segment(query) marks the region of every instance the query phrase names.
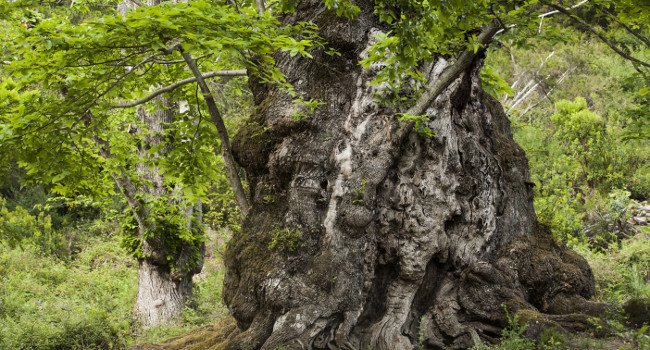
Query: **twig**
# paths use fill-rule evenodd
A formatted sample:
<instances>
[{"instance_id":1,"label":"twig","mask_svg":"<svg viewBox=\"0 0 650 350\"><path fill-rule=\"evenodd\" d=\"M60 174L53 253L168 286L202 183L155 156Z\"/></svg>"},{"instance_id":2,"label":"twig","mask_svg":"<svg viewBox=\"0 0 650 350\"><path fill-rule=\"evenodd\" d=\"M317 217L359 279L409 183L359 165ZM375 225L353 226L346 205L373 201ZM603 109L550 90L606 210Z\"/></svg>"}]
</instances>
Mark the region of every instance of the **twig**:
<instances>
[{"instance_id":1,"label":"twig","mask_svg":"<svg viewBox=\"0 0 650 350\"><path fill-rule=\"evenodd\" d=\"M568 17L575 22L579 24L595 35L604 43L608 46L614 51L622 57L630 61L641 65L646 67L650 67L650 63L647 63L636 58L626 53L620 48L618 47L607 38L601 32L590 25L586 22L580 17L572 13L568 10L562 7L548 2L544 0L539 1L548 6L553 8L562 13Z\"/></svg>"},{"instance_id":2,"label":"twig","mask_svg":"<svg viewBox=\"0 0 650 350\"><path fill-rule=\"evenodd\" d=\"M164 87L154 91L149 95L141 99L134 101L121 103L111 106L111 108L129 108L137 106L143 104L164 93L170 92L183 85L195 82L198 80L196 77L184 79ZM245 70L221 70L206 73L202 75L202 79L207 79L215 77L230 76L245 76L248 72Z\"/></svg>"}]
</instances>

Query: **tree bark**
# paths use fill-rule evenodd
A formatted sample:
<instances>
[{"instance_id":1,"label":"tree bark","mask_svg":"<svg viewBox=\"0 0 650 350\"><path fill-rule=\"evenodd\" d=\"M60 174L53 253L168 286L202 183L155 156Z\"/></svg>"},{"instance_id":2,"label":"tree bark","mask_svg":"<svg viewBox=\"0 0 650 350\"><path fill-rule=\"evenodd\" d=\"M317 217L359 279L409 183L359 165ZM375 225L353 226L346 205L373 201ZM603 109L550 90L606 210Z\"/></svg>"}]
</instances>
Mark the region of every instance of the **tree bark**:
<instances>
[{"instance_id":1,"label":"tree bark","mask_svg":"<svg viewBox=\"0 0 650 350\"><path fill-rule=\"evenodd\" d=\"M167 324L176 319L182 311L186 301L191 294L192 290L192 276L188 276L184 278L178 279L173 278L168 270L163 266L156 265L147 259L140 259L139 264L138 291L136 302L136 312L141 323L146 327L161 324Z\"/></svg>"},{"instance_id":2,"label":"tree bark","mask_svg":"<svg viewBox=\"0 0 650 350\"><path fill-rule=\"evenodd\" d=\"M433 139L424 138L414 131L399 138L400 123L395 114L406 111L383 106L376 97L388 98L388 92L370 84L380 68L377 64L364 71L359 64L376 31L383 29L368 3L357 2L362 11L357 19L350 21L323 9L321 1L300 1L296 13L284 18L285 22L312 21L320 27L320 35L342 54L338 57L316 52L313 60L285 55L276 57L281 69L303 98L325 101L311 117L294 122L295 107L286 94L250 80L258 110L234 137L233 148L237 161L244 166L252 193L251 209L240 233L232 238L225 255L226 273L223 296L238 326L225 337L196 335L169 343L165 349L436 349L463 349L481 340L494 341L508 321L508 315L517 312L541 324L582 330L589 314L598 312L601 306L587 301L594 293L594 279L585 260L552 240L549 232L538 224L532 204L532 191L525 154L512 138L509 122L499 103L482 91L478 73L482 60L480 55L426 108L427 126L437 134ZM455 60L438 57L425 69L431 82L437 80Z\"/></svg>"}]
</instances>

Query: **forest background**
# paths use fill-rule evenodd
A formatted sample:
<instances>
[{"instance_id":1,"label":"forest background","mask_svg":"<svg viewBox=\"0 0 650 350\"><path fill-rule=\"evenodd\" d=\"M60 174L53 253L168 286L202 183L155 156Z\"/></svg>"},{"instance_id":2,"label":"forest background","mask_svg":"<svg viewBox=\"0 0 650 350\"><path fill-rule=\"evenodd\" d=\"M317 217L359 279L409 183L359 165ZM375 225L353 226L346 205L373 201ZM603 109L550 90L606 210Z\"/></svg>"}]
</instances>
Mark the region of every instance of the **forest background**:
<instances>
[{"instance_id":1,"label":"forest background","mask_svg":"<svg viewBox=\"0 0 650 350\"><path fill-rule=\"evenodd\" d=\"M568 245L588 260L597 279L597 299L625 308L650 307L650 148L650 115L648 78L641 75L632 64L589 32L570 28L559 15L539 24L538 35L523 41L507 32L490 49L481 75L485 89L500 100L509 115L516 141L524 148L530 164L535 193L535 207L540 221L551 229L556 239ZM125 202L117 195L98 197L76 195L58 184L63 178L47 178L4 149L0 157L0 349L123 349L140 342L155 342L219 320L228 314L220 298L223 276L222 254L229 237L239 231L239 213L220 157L206 155L219 143L202 144L204 167L213 169L202 182L204 223L208 226L204 270L195 277L194 294L177 323L144 329L132 318L132 307L137 291L137 263L129 251L129 233L124 224ZM606 340L582 339L584 349L615 345L625 348L650 347L646 325L627 314L610 315L595 334ZM252 112L252 99L244 77L227 77L210 81L231 136ZM69 16L83 16L102 9L97 2L66 3ZM520 338L521 329L512 328L501 347L523 349L539 346ZM575 347L577 343L560 334L550 334L541 344L550 348ZM38 10L23 12L21 25L30 25L49 15ZM0 68L0 98L9 98L11 81ZM603 25L609 36L621 41L627 40L624 28ZM647 57L649 47L630 42L635 54ZM196 93L194 87L181 91L191 101ZM1 40L11 43L13 33L6 29ZM3 23L8 29L12 19L7 17ZM0 109L0 128L3 121Z\"/></svg>"}]
</instances>

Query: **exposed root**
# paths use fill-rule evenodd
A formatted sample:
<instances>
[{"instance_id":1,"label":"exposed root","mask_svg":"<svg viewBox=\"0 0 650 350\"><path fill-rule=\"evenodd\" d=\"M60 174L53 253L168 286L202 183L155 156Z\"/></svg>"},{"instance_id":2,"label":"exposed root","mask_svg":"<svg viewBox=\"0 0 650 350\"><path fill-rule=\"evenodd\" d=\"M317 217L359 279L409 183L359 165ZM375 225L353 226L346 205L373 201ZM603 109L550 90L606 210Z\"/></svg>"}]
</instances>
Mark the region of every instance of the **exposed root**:
<instances>
[{"instance_id":1,"label":"exposed root","mask_svg":"<svg viewBox=\"0 0 650 350\"><path fill-rule=\"evenodd\" d=\"M228 317L214 325L202 327L191 332L168 340L163 343L157 344L140 344L133 347L132 350L225 350L230 338L235 336L240 332L237 328L234 319Z\"/></svg>"}]
</instances>

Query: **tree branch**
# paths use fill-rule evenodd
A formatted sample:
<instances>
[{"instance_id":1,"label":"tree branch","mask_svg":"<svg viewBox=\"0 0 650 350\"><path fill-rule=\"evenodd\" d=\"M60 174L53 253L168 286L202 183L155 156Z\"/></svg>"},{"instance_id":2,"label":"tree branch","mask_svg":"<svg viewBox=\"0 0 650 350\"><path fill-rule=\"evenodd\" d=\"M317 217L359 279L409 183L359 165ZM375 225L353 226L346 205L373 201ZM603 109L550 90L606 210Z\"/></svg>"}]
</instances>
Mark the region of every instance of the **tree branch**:
<instances>
[{"instance_id":1,"label":"tree branch","mask_svg":"<svg viewBox=\"0 0 650 350\"><path fill-rule=\"evenodd\" d=\"M595 7L602 12L606 14L611 17L614 21L620 25L629 33L645 44L646 46L650 47L650 40L634 30L622 21L615 15L600 5L596 5Z\"/></svg>"},{"instance_id":2,"label":"tree branch","mask_svg":"<svg viewBox=\"0 0 650 350\"><path fill-rule=\"evenodd\" d=\"M185 61L181 59L179 60L156 60L152 61L155 63L164 64L174 64L185 63ZM211 56L213 54L207 54L194 58L196 62L197 61L200 59Z\"/></svg>"},{"instance_id":3,"label":"tree branch","mask_svg":"<svg viewBox=\"0 0 650 350\"><path fill-rule=\"evenodd\" d=\"M548 2L549 1L542 0L541 3L555 9L568 17L575 22L582 26L595 35L604 43L608 46L614 51L622 57L630 61L641 65L650 68L650 64L640 60L630 55L625 52L620 48L613 43L607 38L598 30L593 27L588 23L578 16L572 13L568 10L562 7Z\"/></svg>"},{"instance_id":4,"label":"tree branch","mask_svg":"<svg viewBox=\"0 0 650 350\"><path fill-rule=\"evenodd\" d=\"M538 17L543 19L544 18L548 16L550 16L560 12L559 10L555 10L539 15ZM588 0L584 0L569 8L566 9L570 9L569 10L577 8L583 5L588 2Z\"/></svg>"},{"instance_id":5,"label":"tree branch","mask_svg":"<svg viewBox=\"0 0 650 350\"><path fill-rule=\"evenodd\" d=\"M538 33L541 32L542 25L544 18L551 16L560 12L561 11L555 10L553 11L547 12L539 15L536 17L540 18L540 23L538 31ZM589 1L590 0L583 0L577 4L567 9L574 9L579 7L583 5ZM512 24L507 27L499 30L496 34L500 34L509 29L516 27L516 24Z\"/></svg>"},{"instance_id":6,"label":"tree branch","mask_svg":"<svg viewBox=\"0 0 650 350\"><path fill-rule=\"evenodd\" d=\"M110 174L118 188L125 197L128 205L133 212L141 232L145 231L146 224L143 220L143 216L147 211L144 205L137 198L137 188L128 176L124 168L120 167L118 173L111 170ZM109 159L113 157L110 151L110 145L108 141L102 139L95 135L94 140L99 149L100 155L106 159Z\"/></svg>"},{"instance_id":7,"label":"tree branch","mask_svg":"<svg viewBox=\"0 0 650 350\"><path fill-rule=\"evenodd\" d=\"M466 48L452 65L448 67L437 77L432 79L425 88L425 92L421 95L413 106L405 114L418 115L422 115L433 101L454 81L466 70L469 68L477 54L473 49ZM496 19L486 25L481 31L477 39L478 43L485 46L490 43L501 27ZM401 144L414 127L415 122L408 122L401 125L396 132L396 139L398 144Z\"/></svg>"},{"instance_id":8,"label":"tree branch","mask_svg":"<svg viewBox=\"0 0 650 350\"><path fill-rule=\"evenodd\" d=\"M424 92L416 102L406 113L414 115L422 115L428 107L438 96L445 89L469 67L476 55L474 51L468 48L463 51L454 64L443 71L437 79L432 79L427 85ZM497 21L492 21L483 28L477 39L481 45L488 45L500 27Z\"/></svg>"},{"instance_id":9,"label":"tree branch","mask_svg":"<svg viewBox=\"0 0 650 350\"><path fill-rule=\"evenodd\" d=\"M226 169L226 172L234 193L235 199L244 217L248 214L250 207L238 173L237 165L231 152L229 135L222 117L215 102L214 98L198 67L195 60L191 57L190 53L184 51L181 45L177 45L177 49L181 54L183 58L194 75L197 83L203 95L213 122L217 129L220 138L221 144L222 155Z\"/></svg>"},{"instance_id":10,"label":"tree branch","mask_svg":"<svg viewBox=\"0 0 650 350\"><path fill-rule=\"evenodd\" d=\"M149 95L141 99L129 102L125 102L121 103L111 106L111 108L129 108L137 106L145 103L164 93L170 92L183 85L195 82L198 80L196 77L184 79L164 87L154 91ZM209 72L202 75L201 79L207 79L215 77L219 77L228 76L232 77L237 76L245 76L248 72L245 70L221 70L217 71Z\"/></svg>"}]
</instances>

